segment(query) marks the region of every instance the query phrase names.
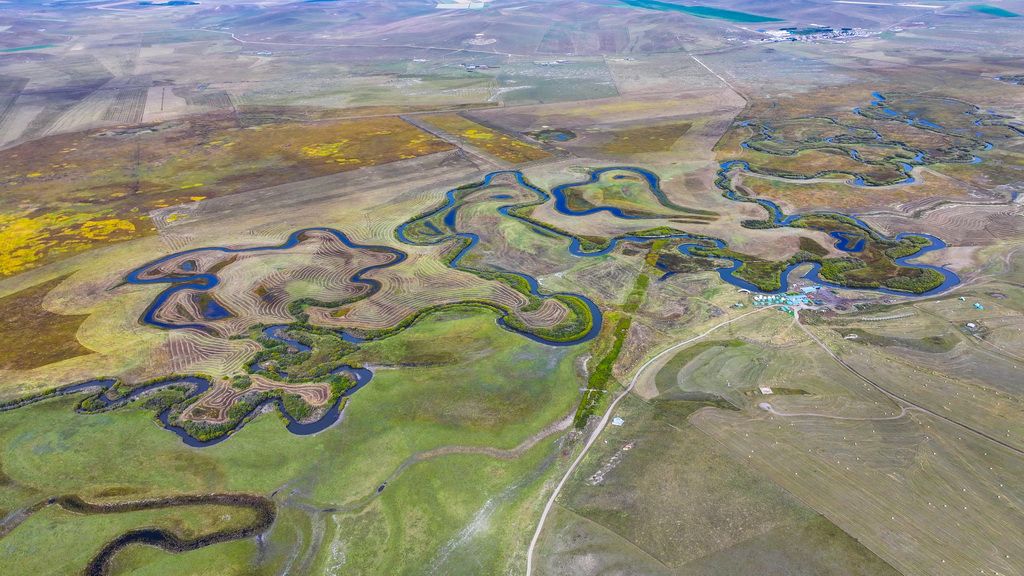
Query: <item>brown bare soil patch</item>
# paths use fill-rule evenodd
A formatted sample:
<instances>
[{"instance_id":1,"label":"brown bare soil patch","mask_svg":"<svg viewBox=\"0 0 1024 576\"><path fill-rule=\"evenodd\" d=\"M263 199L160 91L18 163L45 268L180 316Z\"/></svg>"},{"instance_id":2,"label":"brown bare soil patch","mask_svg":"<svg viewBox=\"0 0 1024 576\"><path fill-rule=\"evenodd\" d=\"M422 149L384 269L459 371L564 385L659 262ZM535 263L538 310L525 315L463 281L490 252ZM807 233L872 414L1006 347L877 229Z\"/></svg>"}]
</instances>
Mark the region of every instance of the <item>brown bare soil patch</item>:
<instances>
[{"instance_id":1,"label":"brown bare soil patch","mask_svg":"<svg viewBox=\"0 0 1024 576\"><path fill-rule=\"evenodd\" d=\"M0 298L0 350L4 351L0 357L0 370L21 370L35 368L63 360L92 353L93 351L81 345L76 337L77 331L88 315L63 315L50 312L43 308L44 297L64 280L66 275L7 296Z\"/></svg>"}]
</instances>

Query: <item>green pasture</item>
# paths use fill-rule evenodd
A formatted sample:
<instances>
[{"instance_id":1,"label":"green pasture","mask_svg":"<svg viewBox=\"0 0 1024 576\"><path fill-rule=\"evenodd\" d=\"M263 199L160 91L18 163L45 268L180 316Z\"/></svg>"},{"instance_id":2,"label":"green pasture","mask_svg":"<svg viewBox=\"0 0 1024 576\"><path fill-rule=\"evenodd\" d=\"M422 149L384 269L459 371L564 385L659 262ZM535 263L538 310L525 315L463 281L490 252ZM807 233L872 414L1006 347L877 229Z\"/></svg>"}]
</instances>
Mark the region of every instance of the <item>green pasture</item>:
<instances>
[{"instance_id":1,"label":"green pasture","mask_svg":"<svg viewBox=\"0 0 1024 576\"><path fill-rule=\"evenodd\" d=\"M132 546L117 554L112 566L111 576L163 576L167 574L174 574L178 576L261 576L268 572L255 567L251 562L257 553L257 546L251 539L218 544L192 551L176 554L146 546Z\"/></svg>"},{"instance_id":2,"label":"green pasture","mask_svg":"<svg viewBox=\"0 0 1024 576\"><path fill-rule=\"evenodd\" d=\"M80 515L54 507L45 508L26 520L0 542L0 571L6 574L68 575L78 573L106 542L129 530L144 527L162 528L186 538L193 538L218 531L237 528L251 523L254 519L253 512L245 508L226 506L197 506L157 510L104 514Z\"/></svg>"},{"instance_id":3,"label":"green pasture","mask_svg":"<svg viewBox=\"0 0 1024 576\"><path fill-rule=\"evenodd\" d=\"M773 575L852 574L888 575L897 573L858 542L757 471L739 457L728 452L686 420L702 403L658 400L648 405L629 397L615 413L626 421L621 427L611 427L586 458L558 500L559 507L540 544L543 575L614 574L627 565L651 574L727 575L753 573Z\"/></svg>"},{"instance_id":4,"label":"green pasture","mask_svg":"<svg viewBox=\"0 0 1024 576\"><path fill-rule=\"evenodd\" d=\"M262 415L223 442L209 448L193 449L154 424L150 413L129 407L96 415L75 414L72 409L78 398L58 398L0 414L0 460L11 487L0 488L5 513L50 496L73 493L86 498L131 499L179 494L241 491L268 494L285 485L291 486L281 496L317 509L350 507L366 499L412 455L452 445L511 449L574 408L579 396L574 369L575 348L553 349L496 327L490 311L460 311L433 315L389 339L364 344L357 354L361 363L403 364L401 369L378 368L373 382L352 396L341 423L317 435L302 437L289 434L275 414ZM391 540L400 552L385 554L388 572L413 573L470 521L489 497L510 489L504 505L513 514L517 500L532 496L531 490L509 488L544 473L540 466L552 446L543 442L520 460L500 460L484 455L455 453L411 465L388 485L377 505L387 511L374 533L402 531L406 540ZM323 552L310 544L314 528L304 513L297 516L284 507L271 534L269 566L286 562L293 546L304 545L311 557ZM502 528L505 545L483 544L494 566L512 560L530 529L531 521L523 519ZM234 560L221 562L226 573L245 571L252 549L240 544L222 544ZM375 535L347 534L353 557L376 553ZM126 556L126 566L158 559L158 566L181 566L176 557L150 553ZM439 348L442 341L450 342L455 364L425 359L420 354ZM78 559L89 557L110 534L98 531L95 539L83 543ZM33 541L32 524L27 522L2 541ZM456 504L468 489L472 494L464 506ZM297 537L299 541L275 547L272 543ZM433 498L424 496L428 486L437 491Z\"/></svg>"}]
</instances>

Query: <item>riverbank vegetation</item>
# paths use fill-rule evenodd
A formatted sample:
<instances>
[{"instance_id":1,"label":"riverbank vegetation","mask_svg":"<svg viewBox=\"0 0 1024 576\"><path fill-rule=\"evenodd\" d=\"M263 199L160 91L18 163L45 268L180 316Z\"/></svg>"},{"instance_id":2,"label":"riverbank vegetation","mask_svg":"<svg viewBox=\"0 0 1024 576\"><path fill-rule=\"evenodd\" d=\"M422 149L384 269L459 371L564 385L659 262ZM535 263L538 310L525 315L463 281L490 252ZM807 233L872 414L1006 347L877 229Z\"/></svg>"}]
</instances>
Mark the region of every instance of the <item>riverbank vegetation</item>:
<instances>
[{"instance_id":1,"label":"riverbank vegetation","mask_svg":"<svg viewBox=\"0 0 1024 576\"><path fill-rule=\"evenodd\" d=\"M597 363L587 380L587 386L573 420L573 425L578 429L584 428L594 414L596 408L614 380L612 370L621 352L631 324L632 318L628 315L618 319L611 333L612 341L610 348ZM609 313L609 320L616 319Z\"/></svg>"}]
</instances>

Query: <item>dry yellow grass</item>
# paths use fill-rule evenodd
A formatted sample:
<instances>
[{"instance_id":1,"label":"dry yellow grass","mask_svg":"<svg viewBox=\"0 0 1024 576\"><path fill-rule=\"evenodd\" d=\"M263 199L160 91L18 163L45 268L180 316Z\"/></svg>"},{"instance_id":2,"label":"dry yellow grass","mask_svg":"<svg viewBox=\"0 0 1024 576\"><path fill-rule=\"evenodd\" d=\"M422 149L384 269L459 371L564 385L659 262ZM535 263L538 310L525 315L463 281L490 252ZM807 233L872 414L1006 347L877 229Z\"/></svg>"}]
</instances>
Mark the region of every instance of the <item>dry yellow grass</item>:
<instances>
[{"instance_id":1,"label":"dry yellow grass","mask_svg":"<svg viewBox=\"0 0 1024 576\"><path fill-rule=\"evenodd\" d=\"M603 152L614 154L636 154L668 151L678 139L684 136L692 126L692 122L679 122L675 123L649 126L642 126L620 130L613 133L613 139L602 147Z\"/></svg>"},{"instance_id":2,"label":"dry yellow grass","mask_svg":"<svg viewBox=\"0 0 1024 576\"><path fill-rule=\"evenodd\" d=\"M292 124L279 124L241 129L233 117L205 116L181 122L120 127L116 129L52 136L0 151L0 181L5 184L0 201L6 208L0 211L0 275L11 275L100 244L136 238L157 231L146 215L149 210L205 200L216 197L435 153L453 148L449 144L394 116ZM185 212L169 216L169 222L189 217Z\"/></svg>"},{"instance_id":3,"label":"dry yellow grass","mask_svg":"<svg viewBox=\"0 0 1024 576\"><path fill-rule=\"evenodd\" d=\"M518 140L501 132L486 127L455 114L440 114L423 117L423 120L436 127L464 139L473 146L503 160L516 164L549 158L553 155L541 149Z\"/></svg>"}]
</instances>

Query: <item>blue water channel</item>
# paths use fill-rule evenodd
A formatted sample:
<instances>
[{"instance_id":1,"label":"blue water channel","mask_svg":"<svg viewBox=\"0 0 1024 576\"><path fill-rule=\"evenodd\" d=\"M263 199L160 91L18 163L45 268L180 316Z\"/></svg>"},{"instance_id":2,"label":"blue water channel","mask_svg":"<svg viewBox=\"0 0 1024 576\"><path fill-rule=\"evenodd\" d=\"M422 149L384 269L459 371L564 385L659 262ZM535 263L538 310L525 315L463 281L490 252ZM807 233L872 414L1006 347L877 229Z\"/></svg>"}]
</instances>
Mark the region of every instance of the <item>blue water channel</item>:
<instances>
[{"instance_id":1,"label":"blue water channel","mask_svg":"<svg viewBox=\"0 0 1024 576\"><path fill-rule=\"evenodd\" d=\"M186 328L209 329L201 324L178 324L162 322L155 317L156 311L173 295L182 290L208 291L219 284L219 278L213 274L198 274L165 276L150 278L142 278L147 271L164 263L184 255L207 251L214 251L233 254L282 250L294 247L301 241L304 234L313 231L324 232L334 236L349 248L381 250L393 254L396 258L390 262L369 266L358 271L349 278L350 282L367 285L369 289L367 296L374 294L379 290L381 285L378 281L362 277L367 273L374 270L393 266L406 259L404 252L388 247L355 244L339 231L323 227L312 227L293 232L283 244L275 246L267 246L235 249L219 247L198 248L172 254L150 263L129 273L125 279L127 283L140 285L151 284L171 284L168 288L161 292L143 314L142 322L165 329ZM191 266L182 265L181 270L192 273L195 267L194 262ZM218 314L215 308L212 313Z\"/></svg>"},{"instance_id":2,"label":"blue water channel","mask_svg":"<svg viewBox=\"0 0 1024 576\"><path fill-rule=\"evenodd\" d=\"M918 237L927 239L931 242L913 254L893 260L897 265L913 268L925 268L933 270L941 274L944 280L939 286L925 293L917 294L902 292L881 288L857 288L888 294L917 297L928 296L940 293L958 284L960 280L956 274L944 268L921 264L915 264L908 262L929 252L944 248L948 245L937 237L921 233L902 233L890 239L880 235L877 237L895 242L910 237ZM869 225L855 216L834 212L816 213L786 216L778 205L768 200L745 197L726 187L722 184L727 178L727 173L737 165L749 170L749 164L741 161L731 161L721 164L718 180L719 186L728 198L739 201L755 203L763 207L769 214L773 223L779 226L788 226L798 219L810 216L837 216L848 220L867 231L874 233ZM853 253L862 251L867 236L844 232L831 232L828 234L837 240L835 246L838 250ZM722 279L731 284L756 292L764 292L755 286L736 277L731 273L739 268L742 262L734 259L715 256L715 258L733 261L733 267L719 270ZM812 263L812 269L803 277L822 284L837 287L841 286L821 279L818 275L820 264ZM772 293L786 292L788 288L787 276L795 268L806 263L797 263L786 268L781 277L781 287Z\"/></svg>"},{"instance_id":3,"label":"blue water channel","mask_svg":"<svg viewBox=\"0 0 1024 576\"><path fill-rule=\"evenodd\" d=\"M596 182L602 173L613 170L632 172L642 177L658 194L657 176L643 169L627 167L609 167L593 173L588 181L563 185L553 190L551 195L528 184L519 172L509 171L487 174L480 186L486 186L497 175L513 175L521 186L531 190L542 199L556 198L555 209L562 214L577 216L604 211L623 219L633 219L614 208L599 207L581 211L571 211L565 204L564 189ZM757 203L768 211L773 223L779 226L789 226L794 220L813 215L839 216L865 230L865 235L843 232L830 233L836 240L835 248L850 253L862 252L871 227L863 221L855 217L836 212L786 216L778 205L767 200L747 198L739 195L733 190L723 187L726 197L738 201ZM928 239L931 243L913 254L895 260L897 265L915 268L926 268L934 270L943 276L943 283L931 291L921 294L894 291L882 288L864 289L877 292L905 296L927 296L942 292L959 283L960 279L955 273L940 267L911 263L910 260L947 246L941 239L925 234L905 233L888 240L896 241L913 236ZM603 256L614 250L620 242L646 242L653 238L628 234L612 238L606 248L595 251L586 251L582 249L579 239L549 230L569 240L569 253L581 257ZM692 239L696 242L680 245L679 250L683 253L693 255L692 250L706 248L711 244L718 248L725 248L726 244L721 240L690 234L672 234L657 237L660 239ZM733 274L744 264L739 260L715 255L715 259L730 261L731 266L717 270L722 280L735 286L757 292L763 290ZM469 239L468 243L451 262L452 267L479 242L479 237L469 233L457 233L451 236L438 239L434 244L458 237ZM722 163L719 174L720 182L733 167L739 166L749 170L749 165L741 160ZM770 293L780 293L788 290L787 276L794 269L806 263L797 263L786 268L782 274L780 288ZM819 265L812 263L810 270L804 277L825 285L841 287L818 277ZM456 207L456 189L446 194L447 203L436 210L435 214ZM534 227L532 223L509 212L516 205L507 205L499 208L499 212ZM595 334L599 330L599 311L590 299L580 296L595 315ZM526 274L514 273L529 283L534 294L538 296L536 280ZM407 222L398 228L397 233L400 240L411 243L405 235L406 228L415 222ZM589 332L585 339L592 337ZM910 167L904 164L908 172Z\"/></svg>"},{"instance_id":4,"label":"blue water channel","mask_svg":"<svg viewBox=\"0 0 1024 576\"><path fill-rule=\"evenodd\" d=\"M162 328L208 328L204 325L163 323L155 318L156 311L175 293L182 290L208 291L220 283L215 274L196 273L196 260L185 260L179 267L180 271L164 277L141 278L150 269L187 254L210 250L231 254L289 249L302 241L303 233L315 231L331 234L349 248L384 250L396 256L393 261L363 268L349 278L350 282L368 285L370 296L381 288L380 282L363 277L369 272L398 264L407 258L403 252L389 247L355 244L339 231L321 226L294 231L281 245L236 249L217 247L199 248L176 253L152 262L128 274L125 281L130 284L170 284L148 307L141 320L145 323ZM569 210L564 192L569 188L594 183L607 171L627 171L642 177L663 205L671 205L660 188L655 174L639 168L610 167L592 172L589 180L555 187L550 195L526 182L521 172L505 171L487 174L480 186L488 186L496 175L513 175L520 185L532 191L542 200L555 199L555 209L566 216L581 216L604 211L621 219L638 219L612 207L596 207L580 211ZM779 226L788 226L797 218L816 215L839 216L864 229L865 233L831 232L837 249L851 254L862 251L869 234L877 234L863 221L855 217L835 212L788 216L772 201L743 197L722 184L728 180L727 173L736 166L749 170L747 162L732 161L721 164L718 183L729 199L755 203L767 210L773 223ZM111 379L94 380L60 389L58 395L100 390L97 399L108 407L118 407L150 391L177 385L190 386L186 398L193 398L209 391L212 383L204 378L189 376L141 387L116 400L108 400L104 393L117 382ZM931 243L913 254L896 259L896 265L934 270L944 277L943 283L931 291L918 295L879 288L866 290L901 296L928 296L942 292L959 283L957 275L943 268L909 262L915 258L947 246L941 239L926 234L902 233L889 240L897 241L910 237L926 238ZM595 251L584 251L578 239L552 229L538 229L536 224L509 212L516 204L500 206L498 211L544 233L569 240L568 252L579 257L594 257L608 254L622 242L648 242L652 237L626 234L611 239L608 247ZM315 434L335 424L340 418L341 398L316 422L301 424L286 412L280 399L270 399L253 408L251 415L268 404L277 403L279 411L288 422L287 429L295 435ZM526 333L518 333L539 343L555 346L575 345L593 339L601 330L604 316L594 302L581 294L565 293L584 301L593 317L593 326L589 332L572 342L554 342ZM657 239L690 239L695 241L678 246L681 253L692 254L695 249L711 247L725 248L726 244L718 239L682 233L658 236ZM198 441L180 427L169 424L170 408L156 416L163 426L177 435L189 446L205 448L230 438L229 433L208 441ZM728 260L732 265L716 270L724 282L756 292L763 291L734 274L744 263L734 258L714 256L717 260ZM341 396L349 397L372 380L373 371L342 364L331 373L348 373L356 383ZM462 237L469 241L449 263L456 268L460 260L479 243L479 236L471 233L456 233L436 239L431 245ZM311 350L308 346L287 337L285 324L263 329L265 337L283 342L301 352ZM449 210L443 219L447 226L456 226L456 189L446 193L447 203L433 213ZM503 272L524 279L535 297L548 298L554 296L541 294L536 278L521 272ZM824 285L842 287L819 278L820 264L810 263L810 269L803 277ZM781 274L781 288L770 293L787 292L789 274L804 263L789 265ZM395 231L401 241L412 244L405 235L406 228L415 222L406 222ZM210 299L214 306L206 311L211 317L229 313ZM345 341L358 345L362 340L343 332ZM443 236L443 232L427 221L431 235ZM909 164L901 163L907 178L904 182L912 182ZM876 105L881 106L884 97L875 92ZM498 324L514 331L499 317ZM493 199L512 198L507 195L494 195ZM933 127L939 126L917 119L919 123ZM861 177L854 183L865 185ZM986 143L985 150L992 149L992 144Z\"/></svg>"},{"instance_id":5,"label":"blue water channel","mask_svg":"<svg viewBox=\"0 0 1024 576\"><path fill-rule=\"evenodd\" d=\"M277 404L278 411L287 421L286 429L294 435L308 435L318 433L335 424L340 418L342 401L369 383L373 377L373 372L368 368L343 365L330 372L333 374L347 373L354 381L354 385L344 392L327 410L321 418L314 422L301 423L287 413L280 398L269 399L255 406L243 419L247 418L269 404ZM149 392L174 386L186 385L190 389L185 396L186 400L202 395L211 390L211 381L193 375L160 382L136 388L124 396L111 401L105 394L117 381L113 379L102 379L89 381L64 388L58 391L58 395L86 392L99 392L96 399L109 408L117 408ZM170 408L155 416L163 427L177 435L186 444L193 447L205 447L214 445L229 438L231 434L225 434L214 439L205 441L194 438L182 427L170 424ZM269 338L280 341L295 347L300 351L309 351L310 348L295 340L287 338L283 331L288 325L277 325L264 329L263 334ZM347 335L346 341L358 343L364 340ZM281 388L287 392L287 385L283 384Z\"/></svg>"},{"instance_id":6,"label":"blue water channel","mask_svg":"<svg viewBox=\"0 0 1024 576\"><path fill-rule=\"evenodd\" d=\"M142 318L146 322L163 328L204 327L200 325L176 325L159 322L152 315L175 292L186 289L209 290L218 284L219 279L213 274L195 274L183 277L141 279L141 275L151 268L183 255L204 250L238 253L287 249L299 243L304 232L322 231L333 235L350 248L385 250L397 256L394 261L367 267L352 275L350 281L368 285L372 294L380 289L380 282L362 277L369 271L394 265L405 259L404 253L384 246L366 246L353 243L344 234L329 228L307 228L293 233L283 244L276 246L235 249L216 247L195 249L170 255L131 272L126 279L131 284L172 284L154 300ZM118 407L152 390L185 384L191 387L185 398L194 398L210 390L211 382L203 378L190 376L139 387L117 400L108 400L104 393L117 382L111 379L94 380L60 389L58 395L101 390L97 398L108 407ZM340 418L341 399L335 402L318 421L301 424L287 413L280 399L269 399L253 408L247 417L269 404L277 403L280 414L288 421L287 431L297 435L315 434L335 424ZM909 263L911 259L947 246L939 239L929 235L904 233L896 236L895 241L911 236L924 237L932 243L914 254L896 259L896 265L932 269L943 275L943 284L919 297L941 292L959 283L959 278L952 272L938 267ZM837 249L853 253L862 250L871 227L857 218L837 213L824 213L846 218L865 229L866 235L844 232L833 232ZM566 346L589 341L600 332L603 320L602 312L588 297L569 293L585 302L593 318L593 326L587 334L572 342L552 342L530 334L519 332L524 336L545 345ZM577 257L594 257L609 253L621 242L646 242L653 238L628 234L611 239L609 246L601 251L582 251L578 240L551 230L546 231L571 239L568 250ZM157 415L159 422L191 447L207 447L226 440L230 433L205 442L189 435L185 429L170 423L169 409ZM718 239L686 234L672 234L657 237L661 239L692 239L696 242L680 245L680 252L691 255L694 249L710 247L725 248L726 244ZM374 373L370 369L341 365L331 374L348 373L356 383L340 397L349 397L372 380ZM762 292L755 285L733 275L744 263L733 258L714 256L715 259L730 261L732 266L716 270L724 282L756 292ZM728 197L737 201L754 202L767 209L776 224L784 226L801 216L785 216L777 205L766 200L737 197L734 191L726 190ZM276 325L263 329L264 336L292 346L299 352L310 351L309 347L286 335L287 325ZM451 261L450 266L457 267L460 260L478 244L479 236L471 233L458 233L433 242L440 243L456 237L467 239L467 243ZM533 191L545 200L552 197L526 183L521 172L496 172L487 175L480 186L487 186L495 176L512 174L519 184ZM613 167L602 170L624 170L640 175L657 191L657 176L640 168ZM540 293L537 280L525 273L505 272L525 279L533 295L544 298L552 297ZM564 214L576 216L605 210L621 218L629 218L605 207L576 213L556 204L556 209ZM814 263L804 277L821 284L836 286L818 277L819 265ZM784 292L788 289L787 275L804 262L786 267L781 276L781 287L772 293ZM514 204L498 208L503 215L519 219L532 227L533 223L509 213ZM455 189L447 193L448 203L437 211L455 208ZM733 161L722 164L720 176L724 176L733 166L747 164ZM410 243L404 233L410 222L398 227L397 234L402 241ZM869 289L876 292L904 296L912 294L883 289ZM346 341L356 344L364 341L347 333L342 335ZM561 190L586 183L561 186ZM499 318L499 325L511 329ZM594 182L599 173L595 173L589 182ZM183 271L193 267L181 265Z\"/></svg>"},{"instance_id":7,"label":"blue water channel","mask_svg":"<svg viewBox=\"0 0 1024 576\"><path fill-rule=\"evenodd\" d=\"M334 404L330 406L322 417L315 422L301 423L296 420L285 411L283 403L280 399L270 399L260 404L257 408L268 404L277 403L279 412L287 419L288 423L286 427L289 432L298 435L308 435L317 433L333 425L340 419L341 411L340 407L344 399L350 396L368 384L373 379L373 373L370 369L363 367L355 367L348 365L342 365L332 371L331 375L346 373L353 379L354 385L345 391ZM312 349L294 339L288 338L286 332L288 325L275 325L265 328L262 332L264 336L284 343L295 348L299 352L306 352ZM364 340L345 333L342 338L347 342L354 344L362 343ZM188 445L207 445L210 443L202 443L189 436L183 439ZM278 372L282 377L287 377L286 373ZM282 386L282 390L287 390L286 386ZM258 370L260 366L252 366ZM214 441L221 441L222 437Z\"/></svg>"},{"instance_id":8,"label":"blue water channel","mask_svg":"<svg viewBox=\"0 0 1024 576\"><path fill-rule=\"evenodd\" d=\"M553 341L528 333L516 330L507 325L503 318L498 318L497 323L504 328L515 331L519 334L534 341L551 346L570 346L583 343L593 339L599 334L603 324L603 316L598 306L586 296L574 293L559 293L563 295L579 298L588 308L593 319L592 325L588 332L576 339L569 341ZM457 268L461 259L479 243L479 236L472 233L456 233L438 239L427 244L434 245L457 238L467 240L466 244L449 262L450 267ZM460 189L453 189L446 193L446 203L431 214L445 212L443 219L445 225L455 228L455 215L461 206L456 196ZM551 197L541 190L527 183L522 173L517 171L502 171L487 174L479 187L488 186L496 176L513 175L521 186L532 191L540 198L545 200ZM541 294L537 279L525 273L503 270L502 273L522 278L528 285L531 295L541 298L550 298L558 294ZM518 204L508 204L498 208L499 212L508 217L518 219L532 229L537 229L536 224L508 212ZM418 219L403 224L397 228L396 233L400 241L410 244L417 244L410 240L406 234L407 227L422 220ZM614 244L606 250L593 253L581 253L578 248L578 242L573 238L574 245L577 255L594 256L607 253L613 248ZM654 175L648 172L636 169L625 169L639 174L645 173L656 179ZM549 229L543 231L559 236L571 238ZM492 199L508 195L495 195Z\"/></svg>"},{"instance_id":9,"label":"blue water channel","mask_svg":"<svg viewBox=\"0 0 1024 576\"><path fill-rule=\"evenodd\" d=\"M555 207L557 211L563 214L574 216L590 215L604 211L609 213L616 217L624 219L642 219L649 218L649 216L635 216L624 213L621 209L615 207L599 206L577 211L569 208L566 190L595 183L606 173L612 171L623 171L632 173L642 178L646 183L649 189L663 206L675 208L671 202L660 188L658 176L648 171L636 168L616 167L594 170L587 181L565 184L552 188L550 196L555 199ZM624 174L617 174L612 179L625 179L630 177ZM537 190L541 195L547 197L544 193Z\"/></svg>"},{"instance_id":10,"label":"blue water channel","mask_svg":"<svg viewBox=\"0 0 1024 576\"><path fill-rule=\"evenodd\" d=\"M199 248L170 255L132 272L125 279L132 284L168 283L172 285L162 292L147 309L142 319L146 323L164 328L207 328L203 325L163 323L155 318L155 312L176 292L187 289L208 290L219 284L219 279L213 274L194 274L182 277L144 279L140 277L149 269L182 255L206 250L239 253L287 249L299 243L304 232L322 231L333 235L350 248L386 250L397 257L391 262L367 267L352 275L349 281L368 285L371 294L379 290L380 282L362 277L369 271L394 265L406 259L404 253L389 247L360 245L352 242L342 233L329 228L308 228L294 232L282 245L237 249L219 247ZM613 207L597 207L581 211L572 211L566 204L564 190L595 182L605 172L614 170L631 172L643 178L658 197L665 200L656 175L640 168L610 167L591 173L590 180L558 186L549 194L528 184L520 172L510 171L495 172L486 175L480 186L487 186L498 175L512 175L520 185L532 191L544 200L555 198L555 209L564 215L579 216L604 211L622 219L636 219ZM893 241L909 235L928 238L932 243L913 255L897 260L897 265L932 269L942 274L945 280L941 286L921 296L942 292L960 281L955 274L945 269L921 264L910 264L908 260L946 246L940 239L921 234L902 234ZM647 242L652 237L627 234L611 239L607 248L595 251L585 251L577 238L547 228L545 232L569 239L569 252L578 257L602 256L614 250L620 242ZM724 187L726 197L734 200L755 203L766 209L775 225L786 226L805 215L786 216L776 203L766 200L743 197ZM559 346L579 344L595 337L602 327L602 315L591 299L579 294L565 293L579 298L587 305L594 317L593 328L577 340L566 342L553 342L528 334L523 335L545 344ZM837 249L853 253L863 250L865 238L833 232ZM449 264L455 268L463 257L478 244L480 238L474 234L458 233L437 238L436 244L458 237L468 240L467 244ZM658 237L664 239L693 239L704 243L685 244L679 247L685 254L710 242L721 248L725 245L720 240L687 234L672 234ZM723 280L738 287L757 290L755 286L732 274L743 264L739 260L719 258L733 262L731 267L720 269L719 273ZM446 225L454 226L457 208L456 189L446 193L447 203L434 212L448 211L444 219ZM525 280L534 296L545 298L552 297L541 293L536 279L522 272L507 272ZM720 179L736 166L749 170L749 164L741 161L732 161L721 164ZM537 225L509 212L515 203L498 208L503 215L518 219L532 228ZM838 213L822 213L845 218L868 231L870 227L858 218ZM410 244L404 230L414 222L407 222L396 229L399 239ZM877 289L872 290L908 296L913 294ZM784 274L782 281L781 292L787 288ZM432 225L431 230L441 236L442 232ZM812 278L816 278L816 269L811 270ZM500 319L498 324L509 327ZM902 164L908 172L911 166Z\"/></svg>"},{"instance_id":11,"label":"blue water channel","mask_svg":"<svg viewBox=\"0 0 1024 576\"><path fill-rule=\"evenodd\" d=\"M136 388L126 395L114 400L108 399L105 394L117 381L112 379L93 380L61 389L56 395L64 395L85 392L92 393L99 392L95 398L109 408L120 407L148 392L173 386L186 386L190 388L184 399L191 399L206 393L211 389L210 381L200 377L188 376ZM255 406L242 420L251 416L267 405L276 403L278 410L287 421L286 429L293 434L300 435L314 434L329 428L340 419L342 399L350 396L368 383L374 375L369 369L343 366L335 370L332 374L347 372L355 382L317 421L309 423L300 423L286 412L280 399L269 399ZM187 445L193 447L208 447L228 439L231 435L227 433L211 440L202 441L192 436L182 427L171 424L169 420L171 409L169 408L156 416L162 427L174 433ZM287 386L283 384L282 389L287 390Z\"/></svg>"}]
</instances>

